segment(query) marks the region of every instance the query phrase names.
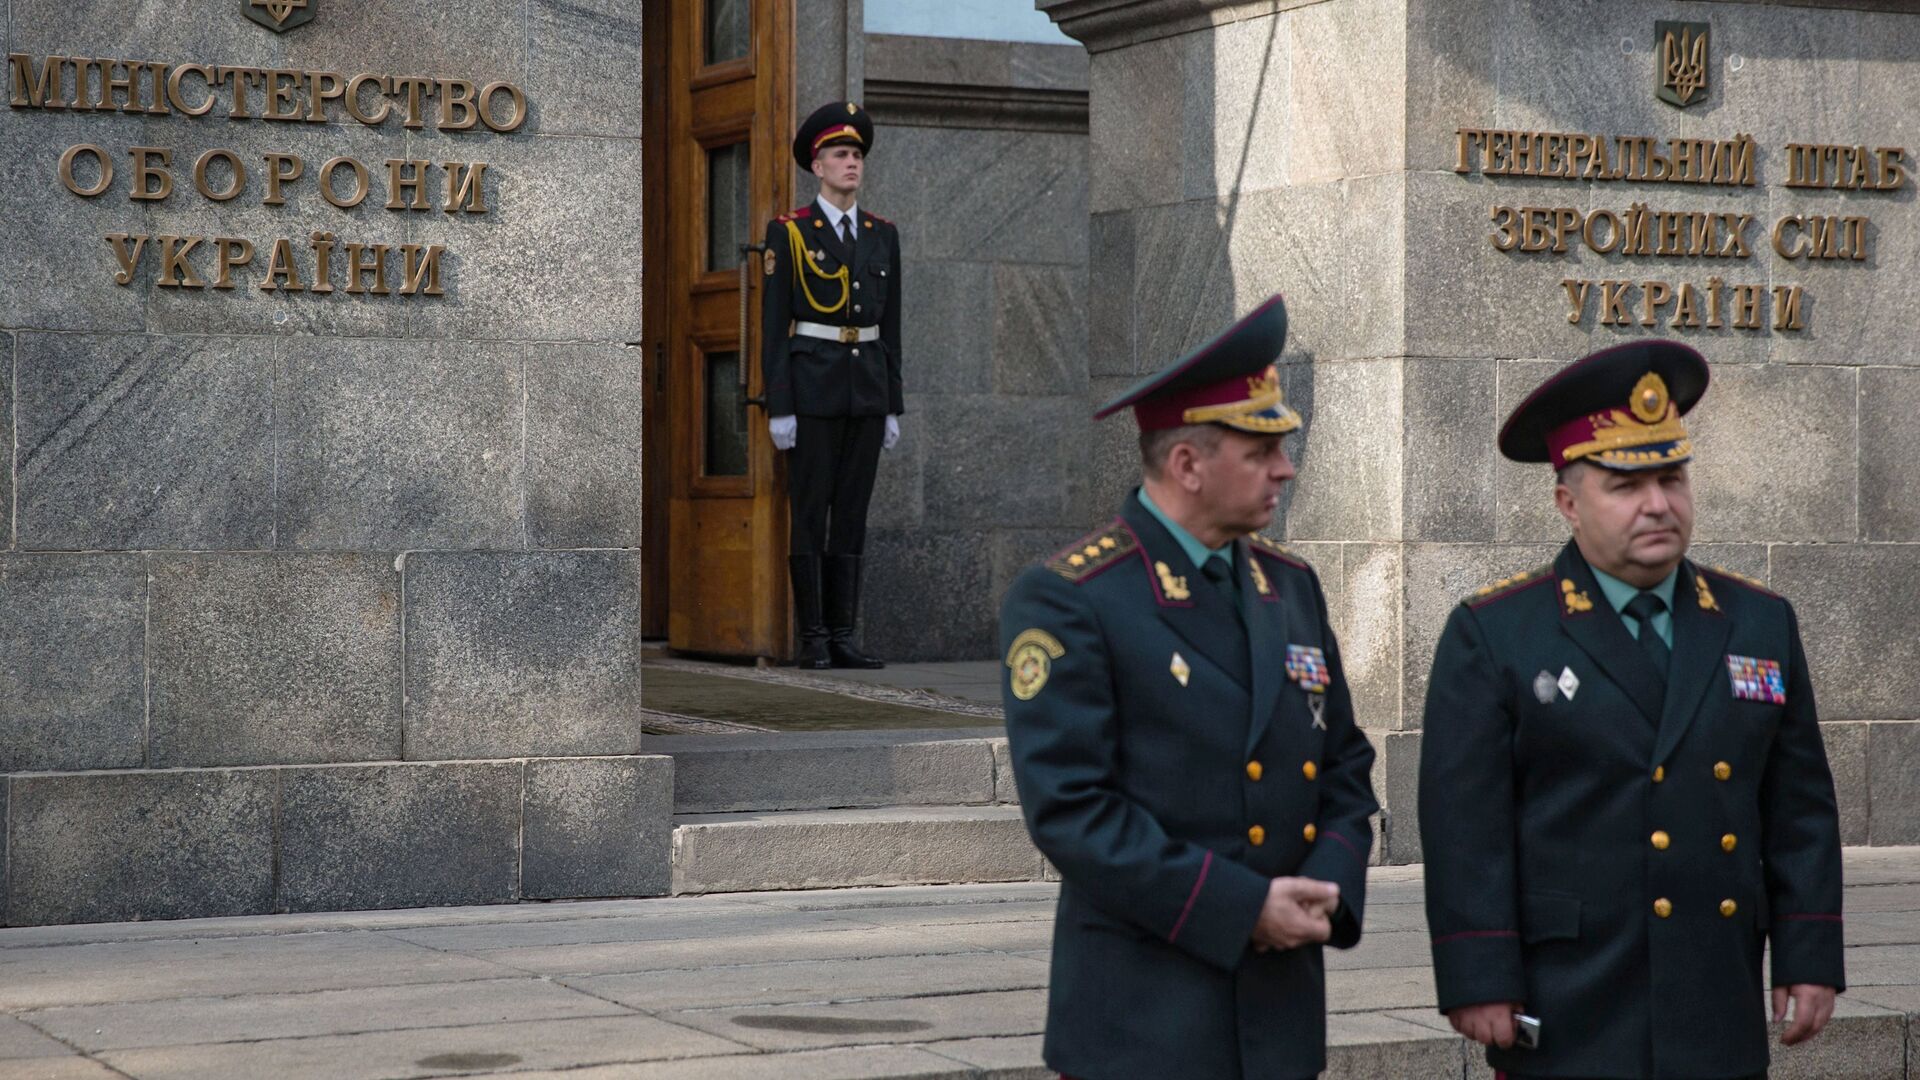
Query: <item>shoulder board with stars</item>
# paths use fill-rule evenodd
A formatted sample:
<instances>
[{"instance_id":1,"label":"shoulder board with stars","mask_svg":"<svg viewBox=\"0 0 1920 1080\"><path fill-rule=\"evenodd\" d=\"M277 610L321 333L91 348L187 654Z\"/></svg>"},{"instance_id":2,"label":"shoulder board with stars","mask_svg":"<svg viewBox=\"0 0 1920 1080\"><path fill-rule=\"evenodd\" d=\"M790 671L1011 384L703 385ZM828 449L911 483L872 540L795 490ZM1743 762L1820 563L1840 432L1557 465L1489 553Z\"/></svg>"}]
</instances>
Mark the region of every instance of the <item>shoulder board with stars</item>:
<instances>
[{"instance_id":1,"label":"shoulder board with stars","mask_svg":"<svg viewBox=\"0 0 1920 1080\"><path fill-rule=\"evenodd\" d=\"M885 218L877 214L863 211L862 216L889 226L895 225L891 220Z\"/></svg>"},{"instance_id":2,"label":"shoulder board with stars","mask_svg":"<svg viewBox=\"0 0 1920 1080\"><path fill-rule=\"evenodd\" d=\"M1500 579L1477 590L1462 602L1471 607L1478 607L1526 587L1538 584L1548 579L1552 571L1552 565L1544 565L1532 570Z\"/></svg>"},{"instance_id":3,"label":"shoulder board with stars","mask_svg":"<svg viewBox=\"0 0 1920 1080\"><path fill-rule=\"evenodd\" d=\"M782 222L807 218L811 215L811 206L801 206L778 216L775 220Z\"/></svg>"},{"instance_id":4,"label":"shoulder board with stars","mask_svg":"<svg viewBox=\"0 0 1920 1080\"><path fill-rule=\"evenodd\" d=\"M1116 522L1112 527L1090 533L1056 555L1047 564L1048 569L1068 580L1077 583L1084 581L1100 570L1110 566L1136 549L1137 543L1131 532Z\"/></svg>"},{"instance_id":5,"label":"shoulder board with stars","mask_svg":"<svg viewBox=\"0 0 1920 1080\"><path fill-rule=\"evenodd\" d=\"M1695 568L1739 584L1769 597L1779 598L1779 594L1775 592L1759 580L1719 565L1703 566L1696 564Z\"/></svg>"},{"instance_id":6,"label":"shoulder board with stars","mask_svg":"<svg viewBox=\"0 0 1920 1080\"><path fill-rule=\"evenodd\" d=\"M1252 549L1301 569L1309 569L1308 565L1300 557L1284 546L1258 533L1248 534L1247 541Z\"/></svg>"}]
</instances>

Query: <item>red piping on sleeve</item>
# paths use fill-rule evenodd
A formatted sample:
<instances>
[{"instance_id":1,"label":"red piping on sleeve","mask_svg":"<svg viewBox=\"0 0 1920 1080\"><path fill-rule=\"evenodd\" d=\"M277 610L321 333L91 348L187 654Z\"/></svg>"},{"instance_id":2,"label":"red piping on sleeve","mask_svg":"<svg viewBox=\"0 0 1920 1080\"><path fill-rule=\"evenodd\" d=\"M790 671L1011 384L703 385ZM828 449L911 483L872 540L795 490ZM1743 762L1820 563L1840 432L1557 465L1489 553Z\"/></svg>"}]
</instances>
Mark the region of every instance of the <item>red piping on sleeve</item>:
<instances>
[{"instance_id":1,"label":"red piping on sleeve","mask_svg":"<svg viewBox=\"0 0 1920 1080\"><path fill-rule=\"evenodd\" d=\"M1200 893L1209 872L1213 856L1209 849L1205 854L1202 867L1195 884L1185 905L1168 938L1169 943L1176 941Z\"/></svg>"}]
</instances>

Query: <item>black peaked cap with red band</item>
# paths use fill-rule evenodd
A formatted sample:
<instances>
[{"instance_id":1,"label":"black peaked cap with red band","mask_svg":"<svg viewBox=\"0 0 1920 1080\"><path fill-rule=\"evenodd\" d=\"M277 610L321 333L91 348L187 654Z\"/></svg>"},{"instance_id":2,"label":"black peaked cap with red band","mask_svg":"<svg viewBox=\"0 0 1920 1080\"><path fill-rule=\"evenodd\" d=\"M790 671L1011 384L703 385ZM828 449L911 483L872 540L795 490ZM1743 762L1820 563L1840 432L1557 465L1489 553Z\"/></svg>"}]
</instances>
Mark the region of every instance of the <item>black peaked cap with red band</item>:
<instances>
[{"instance_id":1,"label":"black peaked cap with red band","mask_svg":"<svg viewBox=\"0 0 1920 1080\"><path fill-rule=\"evenodd\" d=\"M793 155L801 169L809 169L820 151L830 146L843 144L859 146L864 153L871 153L874 139L874 128L868 113L855 102L835 101L819 107L800 125L793 142Z\"/></svg>"}]
</instances>

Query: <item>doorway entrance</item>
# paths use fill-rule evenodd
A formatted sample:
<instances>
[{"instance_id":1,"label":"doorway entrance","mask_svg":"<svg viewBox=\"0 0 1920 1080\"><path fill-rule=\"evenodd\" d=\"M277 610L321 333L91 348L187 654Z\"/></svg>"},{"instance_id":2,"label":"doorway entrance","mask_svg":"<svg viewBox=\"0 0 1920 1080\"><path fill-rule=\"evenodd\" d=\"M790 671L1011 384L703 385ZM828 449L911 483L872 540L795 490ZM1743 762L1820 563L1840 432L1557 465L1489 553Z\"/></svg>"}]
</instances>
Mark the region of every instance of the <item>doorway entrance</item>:
<instances>
[{"instance_id":1,"label":"doorway entrance","mask_svg":"<svg viewBox=\"0 0 1920 1080\"><path fill-rule=\"evenodd\" d=\"M648 404L642 447L646 507L643 524L643 632L677 651L772 661L791 657L784 478L767 433L759 368L760 238L769 219L790 205L794 171L786 164L793 123L793 0L643 0L646 97L643 196L645 202L644 347Z\"/></svg>"}]
</instances>

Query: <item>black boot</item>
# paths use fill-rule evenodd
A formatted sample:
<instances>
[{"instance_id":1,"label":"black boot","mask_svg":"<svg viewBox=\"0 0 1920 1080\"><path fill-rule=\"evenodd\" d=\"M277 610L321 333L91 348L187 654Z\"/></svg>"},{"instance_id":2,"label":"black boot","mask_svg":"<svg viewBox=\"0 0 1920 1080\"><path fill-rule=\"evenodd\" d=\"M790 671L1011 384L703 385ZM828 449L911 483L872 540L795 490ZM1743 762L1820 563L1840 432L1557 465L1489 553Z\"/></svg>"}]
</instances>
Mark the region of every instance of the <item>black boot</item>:
<instances>
[{"instance_id":1,"label":"black boot","mask_svg":"<svg viewBox=\"0 0 1920 1080\"><path fill-rule=\"evenodd\" d=\"M823 616L822 599L822 558L814 555L793 555L789 560L798 636L796 667L810 670L826 670L833 666L828 653L828 630Z\"/></svg>"},{"instance_id":2,"label":"black boot","mask_svg":"<svg viewBox=\"0 0 1920 1080\"><path fill-rule=\"evenodd\" d=\"M861 560L860 556L827 556L826 561L826 623L829 635L828 650L833 668L878 669L885 667L884 661L862 654L853 643L859 603Z\"/></svg>"}]
</instances>

